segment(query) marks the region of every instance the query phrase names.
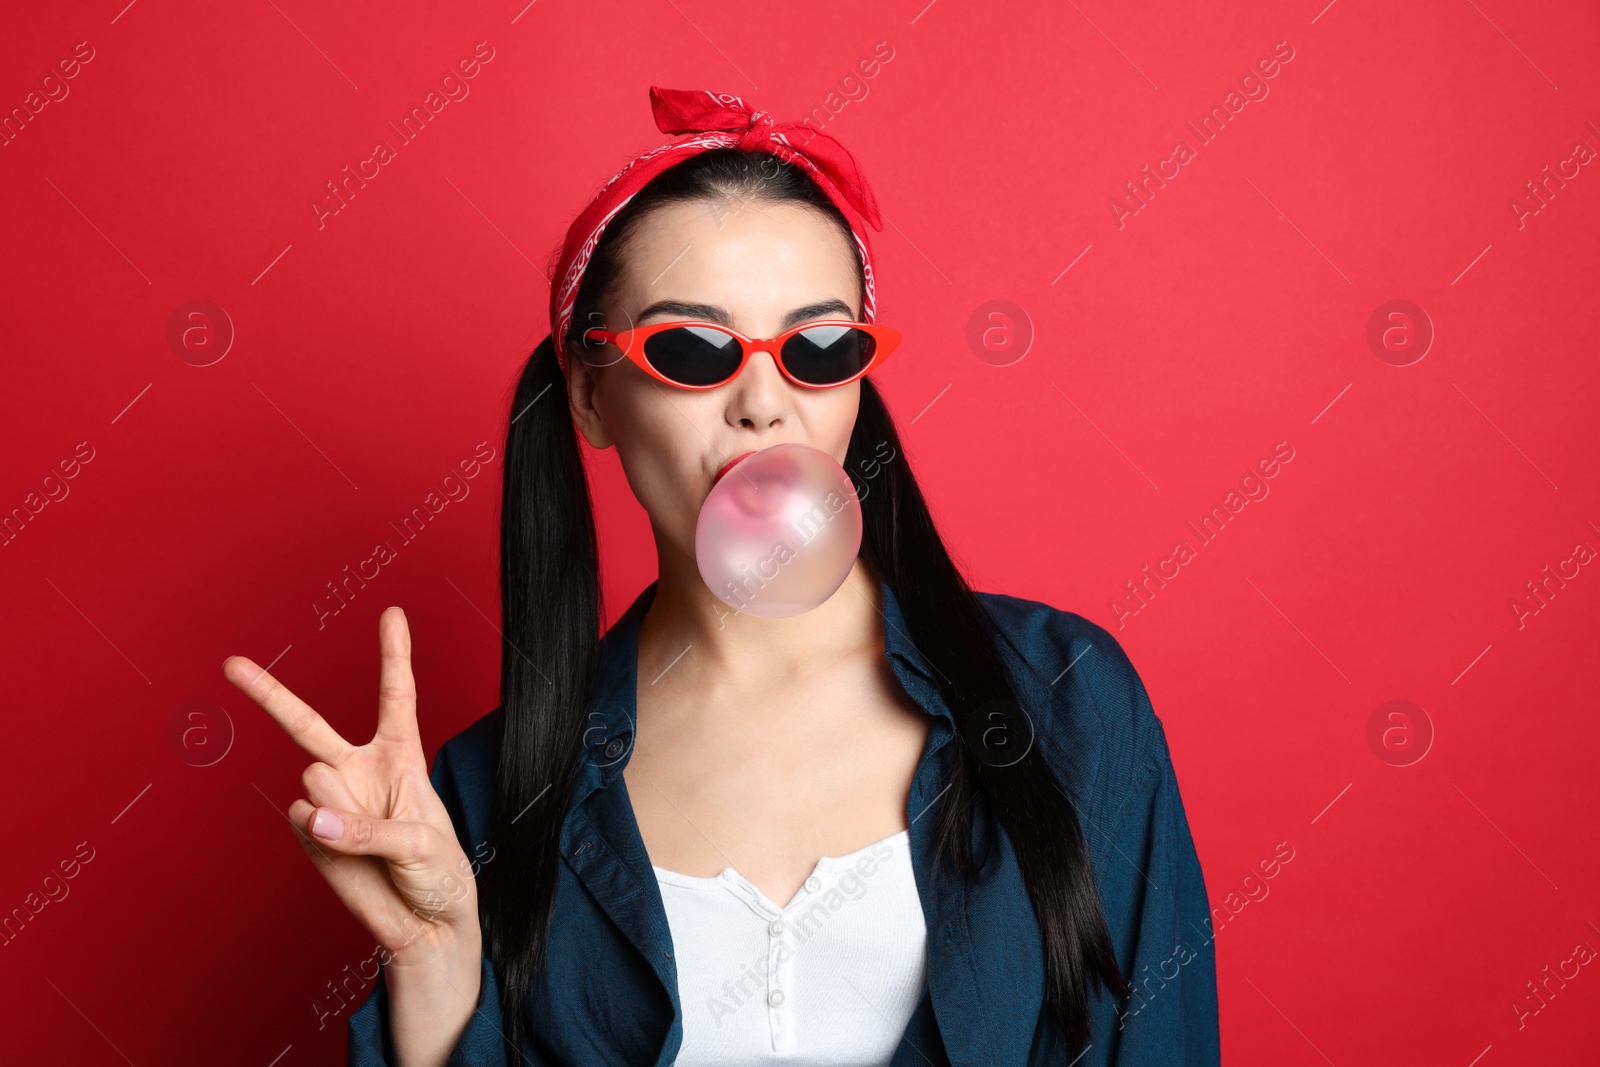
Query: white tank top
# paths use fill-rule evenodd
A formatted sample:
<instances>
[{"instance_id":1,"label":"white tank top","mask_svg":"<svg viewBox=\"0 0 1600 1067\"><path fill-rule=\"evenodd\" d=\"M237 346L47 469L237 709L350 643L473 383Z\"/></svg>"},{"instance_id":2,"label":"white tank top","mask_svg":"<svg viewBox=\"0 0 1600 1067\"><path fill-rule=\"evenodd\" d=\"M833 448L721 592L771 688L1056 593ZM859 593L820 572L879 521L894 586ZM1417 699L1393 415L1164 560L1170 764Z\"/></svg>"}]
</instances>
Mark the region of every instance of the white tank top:
<instances>
[{"instance_id":1,"label":"white tank top","mask_svg":"<svg viewBox=\"0 0 1600 1067\"><path fill-rule=\"evenodd\" d=\"M730 866L714 877L689 876L654 867L672 934L683 1017L683 1039L677 1067L747 1067L752 1064L783 1064L789 1067L859 1067L889 1064L926 986L928 937L910 858L908 829L843 856L822 858L792 900L780 908Z\"/></svg>"}]
</instances>

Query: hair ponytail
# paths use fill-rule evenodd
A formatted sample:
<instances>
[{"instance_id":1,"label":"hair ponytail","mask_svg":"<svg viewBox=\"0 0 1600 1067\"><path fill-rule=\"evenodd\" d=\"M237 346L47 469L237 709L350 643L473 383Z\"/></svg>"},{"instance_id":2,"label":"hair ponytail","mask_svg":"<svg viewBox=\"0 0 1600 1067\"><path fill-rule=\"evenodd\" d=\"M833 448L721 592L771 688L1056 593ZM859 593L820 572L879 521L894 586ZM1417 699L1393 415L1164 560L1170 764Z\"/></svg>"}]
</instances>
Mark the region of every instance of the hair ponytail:
<instances>
[{"instance_id":1,"label":"hair ponytail","mask_svg":"<svg viewBox=\"0 0 1600 1067\"><path fill-rule=\"evenodd\" d=\"M1097 979L1124 998L1131 992L1119 970L1093 881L1087 844L1072 803L1036 744L1014 762L1007 753L1006 741L1015 746L1017 702L983 606L949 556L907 462L892 419L873 383L863 378L859 412L847 453L848 469L865 470L885 442L899 458L881 464L881 474L863 502L863 559L885 580L900 602L914 644L934 667L941 692L955 720L961 745L936 819L934 870L944 858L948 869L973 882L990 857L973 856L971 817L980 810L991 826L984 840L995 841L992 825L997 818L1012 846L1039 924L1045 961L1047 1004L1074 1057L1088 1040L1088 1001L1091 979Z\"/></svg>"},{"instance_id":2,"label":"hair ponytail","mask_svg":"<svg viewBox=\"0 0 1600 1067\"><path fill-rule=\"evenodd\" d=\"M559 841L566 805L578 773L582 736L598 674L601 606L596 531L578 435L568 410L566 385L551 338L546 337L526 363L512 396L504 457L500 550L502 730L498 758L495 834L497 862L487 867L480 905L483 933L499 987L510 1061L516 1063L527 1026L522 1009L535 976L540 972L553 913L560 856Z\"/></svg>"}]
</instances>

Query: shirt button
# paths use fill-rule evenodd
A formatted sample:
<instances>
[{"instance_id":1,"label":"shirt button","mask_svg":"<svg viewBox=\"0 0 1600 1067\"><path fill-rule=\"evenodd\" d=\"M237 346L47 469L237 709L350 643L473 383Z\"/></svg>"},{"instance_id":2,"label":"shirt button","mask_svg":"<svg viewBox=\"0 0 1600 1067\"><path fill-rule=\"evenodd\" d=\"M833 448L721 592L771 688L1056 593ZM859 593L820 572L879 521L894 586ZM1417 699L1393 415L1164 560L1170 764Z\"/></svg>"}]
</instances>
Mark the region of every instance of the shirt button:
<instances>
[{"instance_id":1,"label":"shirt button","mask_svg":"<svg viewBox=\"0 0 1600 1067\"><path fill-rule=\"evenodd\" d=\"M784 925L781 919L773 919L769 925L769 932L774 936L781 935L784 931Z\"/></svg>"},{"instance_id":2,"label":"shirt button","mask_svg":"<svg viewBox=\"0 0 1600 1067\"><path fill-rule=\"evenodd\" d=\"M808 892L814 893L819 891L821 887L821 881L814 875L806 879L805 886Z\"/></svg>"},{"instance_id":3,"label":"shirt button","mask_svg":"<svg viewBox=\"0 0 1600 1067\"><path fill-rule=\"evenodd\" d=\"M779 1006L783 1004L785 997L782 989L773 989L768 996L768 1001L771 1006Z\"/></svg>"},{"instance_id":4,"label":"shirt button","mask_svg":"<svg viewBox=\"0 0 1600 1067\"><path fill-rule=\"evenodd\" d=\"M624 742L622 738L614 738L609 741L605 747L604 751L606 758L614 758L620 754L624 747Z\"/></svg>"}]
</instances>

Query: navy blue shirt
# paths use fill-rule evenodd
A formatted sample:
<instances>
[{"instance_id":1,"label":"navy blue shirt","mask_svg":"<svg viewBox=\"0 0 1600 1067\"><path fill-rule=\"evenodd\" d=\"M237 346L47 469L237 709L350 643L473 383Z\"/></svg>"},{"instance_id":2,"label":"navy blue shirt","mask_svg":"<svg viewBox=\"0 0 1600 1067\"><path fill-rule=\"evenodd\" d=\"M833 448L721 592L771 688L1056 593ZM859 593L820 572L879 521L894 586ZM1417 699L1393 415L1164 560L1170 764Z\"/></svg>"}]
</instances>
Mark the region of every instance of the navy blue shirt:
<instances>
[{"instance_id":1,"label":"navy blue shirt","mask_svg":"<svg viewBox=\"0 0 1600 1067\"><path fill-rule=\"evenodd\" d=\"M1125 1002L1092 985L1090 1045L1073 1067L1216 1066L1220 1060L1213 938L1207 894L1163 729L1130 660L1110 633L1085 618L1043 603L1000 594L978 593L1002 636L1000 652L1040 748L1075 805L1091 854L1093 876L1120 967L1135 991ZM524 1006L536 1037L522 1048L529 1065L671 1065L682 1044L682 1014L669 920L623 781L635 724L638 626L656 591L652 582L605 634L587 749L564 819L555 915L545 965ZM1009 840L1000 834L1000 864L978 885L947 878L929 884L935 818L922 817L941 797L954 756L955 722L934 681L935 671L911 642L898 599L881 581L886 660L909 696L933 718L907 801L910 849L928 937L927 984L890 1067L1064 1065L1063 1042L1045 1008L1044 965L1037 922ZM493 835L496 754L502 710L497 707L441 746L430 773L467 855ZM496 977L486 951L482 961L480 1000L448 1062L453 1067L506 1067ZM348 1063L354 1067L393 1066L386 988L381 969L369 997L349 1019Z\"/></svg>"}]
</instances>

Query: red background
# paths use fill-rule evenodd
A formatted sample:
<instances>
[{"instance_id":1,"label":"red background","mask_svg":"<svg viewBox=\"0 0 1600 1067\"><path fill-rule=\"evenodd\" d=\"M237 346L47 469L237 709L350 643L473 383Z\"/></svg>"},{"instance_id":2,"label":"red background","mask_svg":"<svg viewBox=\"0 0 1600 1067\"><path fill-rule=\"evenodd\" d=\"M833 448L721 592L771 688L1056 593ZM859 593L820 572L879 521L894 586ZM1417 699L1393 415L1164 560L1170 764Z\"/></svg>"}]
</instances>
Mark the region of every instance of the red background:
<instances>
[{"instance_id":1,"label":"red background","mask_svg":"<svg viewBox=\"0 0 1600 1067\"><path fill-rule=\"evenodd\" d=\"M112 2L31 6L0 35L0 109L19 108L81 40L94 55L0 150L6 217L2 512L69 490L9 533L0 555L7 721L0 771L9 818L0 913L22 906L83 842L94 856L0 952L9 1062L342 1064L347 1008L318 1030L316 1004L373 943L306 861L284 820L308 757L220 674L226 655L251 655L358 741L374 728L375 619L392 602L408 611L428 751L497 704L496 510L501 437L513 375L547 328L546 256L593 190L636 150L661 142L646 104L648 84L732 92L784 119L818 108L871 177L889 223L879 239L881 320L905 331L905 349L877 375L947 540L977 586L1064 606L1109 627L1131 654L1166 725L1214 906L1238 908L1217 933L1224 1056L1236 1065L1575 1063L1600 1041L1600 972L1592 963L1538 1002L1527 988L1600 939L1595 717L1600 567L1561 561L1600 548L1594 347L1600 170L1593 162L1518 213L1541 169L1600 146L1594 6L1478 0L1251 4L783 4L695 0L320 7L293 0L239 6ZM494 54L454 101L322 227L309 204L482 41ZM610 615L655 575L646 524L610 452L596 464ZM483 441L496 457L356 598L319 628L315 604ZM1397 367L1366 342L1369 317L1397 298L1420 305L1437 335L1422 360ZM1294 58L1203 148L1188 129L1282 41ZM1204 547L1189 529L1281 441L1294 458ZM236 335L224 358L203 367L206 333L172 347L168 322L191 299L219 305ZM1182 137L1197 155L1120 226L1108 203ZM197 743L236 733L220 762L193 767L168 731L189 701L217 706ZM1129 617L1112 605L1183 538L1197 555ZM1016 304L1007 327L1030 348L969 345L972 315L991 299ZM1511 604L1548 566L1578 573L1520 619ZM1407 729L1370 743L1369 720L1391 699L1417 705ZM1249 877L1285 841L1294 855L1269 882ZM52 481L82 441L94 458Z\"/></svg>"}]
</instances>

